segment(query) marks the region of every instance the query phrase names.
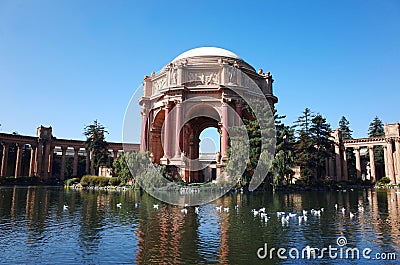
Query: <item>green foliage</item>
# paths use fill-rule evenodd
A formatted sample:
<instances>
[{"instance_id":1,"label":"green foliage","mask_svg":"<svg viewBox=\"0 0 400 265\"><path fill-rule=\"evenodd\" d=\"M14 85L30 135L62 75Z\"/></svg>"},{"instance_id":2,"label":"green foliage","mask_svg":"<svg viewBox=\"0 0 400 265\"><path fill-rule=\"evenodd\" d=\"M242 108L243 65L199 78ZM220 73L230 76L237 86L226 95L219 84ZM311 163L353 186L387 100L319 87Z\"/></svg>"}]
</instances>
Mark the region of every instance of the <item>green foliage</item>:
<instances>
[{"instance_id":1,"label":"green foliage","mask_svg":"<svg viewBox=\"0 0 400 265\"><path fill-rule=\"evenodd\" d=\"M73 184L77 184L81 181L80 180L79 178L71 178L64 181L64 183L65 186L72 186Z\"/></svg>"},{"instance_id":2,"label":"green foliage","mask_svg":"<svg viewBox=\"0 0 400 265\"><path fill-rule=\"evenodd\" d=\"M90 151L92 155L91 162L96 170L101 166L110 166L109 151L108 153L107 143L105 140L105 134L109 133L106 131L104 126L102 126L96 119L92 125L85 126L84 130L84 134L87 138L85 144L86 150Z\"/></svg>"},{"instance_id":3,"label":"green foliage","mask_svg":"<svg viewBox=\"0 0 400 265\"><path fill-rule=\"evenodd\" d=\"M339 122L339 130L340 130L342 135L342 139L352 139L352 132L354 132L350 129L349 124L350 124L348 120L347 120L345 116L342 116Z\"/></svg>"},{"instance_id":4,"label":"green foliage","mask_svg":"<svg viewBox=\"0 0 400 265\"><path fill-rule=\"evenodd\" d=\"M376 116L370 124L369 127L368 131L368 135L369 137L373 137L384 136L384 126L382 121Z\"/></svg>"},{"instance_id":5,"label":"green foliage","mask_svg":"<svg viewBox=\"0 0 400 265\"><path fill-rule=\"evenodd\" d=\"M391 181L389 177L384 177L382 178L378 181L376 183L377 186L383 186L389 184Z\"/></svg>"},{"instance_id":6,"label":"green foliage","mask_svg":"<svg viewBox=\"0 0 400 265\"><path fill-rule=\"evenodd\" d=\"M118 186L121 182L118 178L114 178L97 176L90 175L86 175L82 177L80 181L80 184L85 187L88 186L97 186L101 187L108 186Z\"/></svg>"},{"instance_id":7,"label":"green foliage","mask_svg":"<svg viewBox=\"0 0 400 265\"><path fill-rule=\"evenodd\" d=\"M274 117L271 112L270 107L264 100L255 100L252 104L252 109L248 106L245 107L245 112L249 114L243 118L244 127L247 132L249 142L244 144L243 139L230 136L231 143L231 147L229 151L229 155L239 152L236 157L228 158L241 162L229 169L227 174L231 177L236 177L236 175L232 176L230 174L234 173L237 174L238 172L237 168L241 168L240 164L247 160L246 168L240 179L241 184L247 183L250 184L249 188L256 188L251 186L255 186L262 181L269 170L273 159L275 144L275 134ZM238 151L232 152L232 143L236 142L235 147ZM241 157L247 153L247 145L248 147L248 157ZM231 164L237 164L235 162ZM255 112L258 116L256 117Z\"/></svg>"},{"instance_id":8,"label":"green foliage","mask_svg":"<svg viewBox=\"0 0 400 265\"><path fill-rule=\"evenodd\" d=\"M123 154L116 159L113 164L114 170L120 180L124 184L128 181L138 176L151 162L149 153L144 153L128 152Z\"/></svg>"},{"instance_id":9,"label":"green foliage","mask_svg":"<svg viewBox=\"0 0 400 265\"><path fill-rule=\"evenodd\" d=\"M308 108L304 108L306 109L302 112L302 115L298 117L298 119L294 122L294 126L299 130L297 132L300 134L302 132L306 134L308 134L309 133L310 125L312 121L312 120L315 116L312 111Z\"/></svg>"},{"instance_id":10,"label":"green foliage","mask_svg":"<svg viewBox=\"0 0 400 265\"><path fill-rule=\"evenodd\" d=\"M369 127L368 132L368 136L371 137L376 137L383 136L385 135L383 122L376 116L370 124ZM381 146L374 146L374 152L375 162L376 168L383 168L384 166L384 148ZM369 158L369 155L366 157Z\"/></svg>"},{"instance_id":11,"label":"green foliage","mask_svg":"<svg viewBox=\"0 0 400 265\"><path fill-rule=\"evenodd\" d=\"M309 181L315 177L318 180L322 178L322 173L325 166L326 158L333 156L334 150L334 143L330 138L331 129L325 118L320 114L313 116L308 108L306 108L302 116L300 116L296 123L298 128L298 138L295 144L295 150L296 158L295 163L301 167L301 175L305 180ZM312 116L311 120L308 119Z\"/></svg>"},{"instance_id":12,"label":"green foliage","mask_svg":"<svg viewBox=\"0 0 400 265\"><path fill-rule=\"evenodd\" d=\"M136 176L136 180L141 187L146 190L157 190L167 186L169 182L165 177L164 179L165 172L165 168L162 168L164 167L158 165L148 164L146 168L141 172L140 176Z\"/></svg>"}]
</instances>

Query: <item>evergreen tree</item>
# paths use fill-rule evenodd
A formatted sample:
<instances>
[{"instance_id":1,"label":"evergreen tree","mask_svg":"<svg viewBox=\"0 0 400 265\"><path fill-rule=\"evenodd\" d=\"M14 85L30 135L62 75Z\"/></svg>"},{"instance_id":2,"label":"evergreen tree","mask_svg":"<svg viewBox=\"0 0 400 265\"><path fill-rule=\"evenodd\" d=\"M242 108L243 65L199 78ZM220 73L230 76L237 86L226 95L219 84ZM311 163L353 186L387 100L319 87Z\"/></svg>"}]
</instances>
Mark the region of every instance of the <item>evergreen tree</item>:
<instances>
[{"instance_id":1,"label":"evergreen tree","mask_svg":"<svg viewBox=\"0 0 400 265\"><path fill-rule=\"evenodd\" d=\"M84 130L84 134L87 138L85 142L85 146L88 151L92 154L91 161L93 168L97 171L100 166L110 166L109 153L107 147L107 143L105 140L105 134L109 132L105 128L105 127L100 124L96 119L92 125L85 126Z\"/></svg>"},{"instance_id":2,"label":"evergreen tree","mask_svg":"<svg viewBox=\"0 0 400 265\"><path fill-rule=\"evenodd\" d=\"M351 178L355 179L356 177L356 164L354 150L353 148L347 148L346 151L348 175L351 180ZM342 116L339 122L339 130L341 131L342 137L343 140L350 139L352 139L352 133L353 131L349 128L350 123L346 118L345 116Z\"/></svg>"},{"instance_id":3,"label":"evergreen tree","mask_svg":"<svg viewBox=\"0 0 400 265\"><path fill-rule=\"evenodd\" d=\"M302 131L306 134L310 133L309 132L310 126L312 120L315 116L311 111L309 108L305 108L305 109L302 113L302 115L298 117L297 121L294 122L295 127L297 127L297 131L300 135L300 131Z\"/></svg>"},{"instance_id":4,"label":"evergreen tree","mask_svg":"<svg viewBox=\"0 0 400 265\"><path fill-rule=\"evenodd\" d=\"M352 132L354 132L350 129L349 124L350 124L348 120L347 120L345 116L342 116L339 122L339 130L341 131L342 135L342 139L352 139Z\"/></svg>"},{"instance_id":5,"label":"evergreen tree","mask_svg":"<svg viewBox=\"0 0 400 265\"><path fill-rule=\"evenodd\" d=\"M376 116L373 120L369 125L368 134L369 137L376 137L383 136L385 135L383 122ZM384 172L384 151L382 146L374 146L375 165L376 169L376 173L379 174L378 172ZM382 177L383 175L379 176Z\"/></svg>"},{"instance_id":6,"label":"evergreen tree","mask_svg":"<svg viewBox=\"0 0 400 265\"><path fill-rule=\"evenodd\" d=\"M309 129L311 121L314 116L309 108L305 108L305 109L302 113L294 123L294 127L296 128L297 136L296 143L295 141L294 147L295 161L296 165L300 166L301 170L301 175L304 180L308 181L313 176L311 160L313 151L313 144Z\"/></svg>"},{"instance_id":7,"label":"evergreen tree","mask_svg":"<svg viewBox=\"0 0 400 265\"><path fill-rule=\"evenodd\" d=\"M330 126L322 115L318 114L312 120L310 128L310 132L312 137L313 147L315 150L311 155L312 159L313 157L314 168L317 179L321 179L323 170L325 168L326 158L332 157L334 153L334 142L330 138L331 134L331 130Z\"/></svg>"},{"instance_id":8,"label":"evergreen tree","mask_svg":"<svg viewBox=\"0 0 400 265\"><path fill-rule=\"evenodd\" d=\"M376 116L370 124L369 127L368 131L368 135L369 137L373 137L384 136L384 126L381 120Z\"/></svg>"}]
</instances>

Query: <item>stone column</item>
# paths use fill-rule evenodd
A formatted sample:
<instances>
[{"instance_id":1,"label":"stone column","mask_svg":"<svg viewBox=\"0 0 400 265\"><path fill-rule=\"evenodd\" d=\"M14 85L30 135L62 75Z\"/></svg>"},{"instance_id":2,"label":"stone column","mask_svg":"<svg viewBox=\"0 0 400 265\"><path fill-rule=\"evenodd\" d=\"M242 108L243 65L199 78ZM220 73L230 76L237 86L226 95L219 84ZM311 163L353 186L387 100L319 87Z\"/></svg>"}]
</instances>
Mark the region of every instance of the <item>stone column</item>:
<instances>
[{"instance_id":1,"label":"stone column","mask_svg":"<svg viewBox=\"0 0 400 265\"><path fill-rule=\"evenodd\" d=\"M90 174L90 152L88 151L86 151L86 166L85 168L86 174Z\"/></svg>"},{"instance_id":2,"label":"stone column","mask_svg":"<svg viewBox=\"0 0 400 265\"><path fill-rule=\"evenodd\" d=\"M389 176L388 165L387 160L388 162L387 155L387 149L385 144L383 147L382 145L384 152L384 162L385 176L389 177L387 176Z\"/></svg>"},{"instance_id":3,"label":"stone column","mask_svg":"<svg viewBox=\"0 0 400 265\"><path fill-rule=\"evenodd\" d=\"M236 107L236 112L238 116L237 118L236 125L238 126L240 125L240 121L242 117L242 103L239 101L237 101L236 104L235 109Z\"/></svg>"},{"instance_id":4,"label":"stone column","mask_svg":"<svg viewBox=\"0 0 400 265\"><path fill-rule=\"evenodd\" d=\"M339 144L335 144L335 153L336 173L337 181L341 181L342 179L342 163L340 153L340 148Z\"/></svg>"},{"instance_id":5,"label":"stone column","mask_svg":"<svg viewBox=\"0 0 400 265\"><path fill-rule=\"evenodd\" d=\"M221 154L222 160L226 160L227 159L228 139L228 134L227 129L229 125L228 124L228 106L224 101L222 104L222 115L221 134Z\"/></svg>"},{"instance_id":6,"label":"stone column","mask_svg":"<svg viewBox=\"0 0 400 265\"><path fill-rule=\"evenodd\" d=\"M397 168L398 170L396 179L396 183L400 184L400 139L396 139L395 142L395 149L396 149L395 151L397 155L396 156L396 162Z\"/></svg>"},{"instance_id":7,"label":"stone column","mask_svg":"<svg viewBox=\"0 0 400 265\"><path fill-rule=\"evenodd\" d=\"M375 163L374 150L374 146L368 146L370 162L371 178L371 182L376 182L376 172Z\"/></svg>"},{"instance_id":8,"label":"stone column","mask_svg":"<svg viewBox=\"0 0 400 265\"><path fill-rule=\"evenodd\" d=\"M44 177L41 174L42 167L42 163L43 147L42 143L39 142L37 146L36 155L35 173L36 176Z\"/></svg>"},{"instance_id":9,"label":"stone column","mask_svg":"<svg viewBox=\"0 0 400 265\"><path fill-rule=\"evenodd\" d=\"M29 176L34 176L35 174L36 155L36 146L35 144L31 144L31 150L30 163Z\"/></svg>"},{"instance_id":10,"label":"stone column","mask_svg":"<svg viewBox=\"0 0 400 265\"><path fill-rule=\"evenodd\" d=\"M147 134L146 136L147 118L147 114L145 109L143 107L143 110L141 112L142 119L141 130L141 137L140 148L140 152L146 152L147 150L146 146L146 142Z\"/></svg>"},{"instance_id":11,"label":"stone column","mask_svg":"<svg viewBox=\"0 0 400 265\"><path fill-rule=\"evenodd\" d=\"M54 146L50 146L50 150L49 154L48 159L49 162L47 171L48 175L48 177L52 177L52 168L53 164L54 150L55 147Z\"/></svg>"},{"instance_id":12,"label":"stone column","mask_svg":"<svg viewBox=\"0 0 400 265\"><path fill-rule=\"evenodd\" d=\"M327 158L325 158L325 174L327 178L329 175L329 159Z\"/></svg>"},{"instance_id":13,"label":"stone column","mask_svg":"<svg viewBox=\"0 0 400 265\"><path fill-rule=\"evenodd\" d=\"M3 143L3 152L1 168L0 176L6 176L7 172L8 156L9 147L7 143Z\"/></svg>"},{"instance_id":14,"label":"stone column","mask_svg":"<svg viewBox=\"0 0 400 265\"><path fill-rule=\"evenodd\" d=\"M90 173L91 175L95 175L96 174L93 161L94 161L94 156L95 156L93 151L90 151L89 155L90 161L89 159L90 167Z\"/></svg>"},{"instance_id":15,"label":"stone column","mask_svg":"<svg viewBox=\"0 0 400 265\"><path fill-rule=\"evenodd\" d=\"M42 177L47 178L48 178L49 159L50 151L50 145L51 144L47 143L46 144L44 147L44 152L43 156L44 158L44 162L42 166L42 171L44 176Z\"/></svg>"},{"instance_id":16,"label":"stone column","mask_svg":"<svg viewBox=\"0 0 400 265\"><path fill-rule=\"evenodd\" d=\"M176 131L175 140L175 157L178 158L181 156L180 139L180 132L182 128L183 130L182 117L182 108L181 103L177 103L175 107L176 109L175 114L176 112L176 120L175 133Z\"/></svg>"},{"instance_id":17,"label":"stone column","mask_svg":"<svg viewBox=\"0 0 400 265\"><path fill-rule=\"evenodd\" d=\"M344 148L343 153L343 180L347 181L348 179L348 170L347 157L346 148Z\"/></svg>"},{"instance_id":18,"label":"stone column","mask_svg":"<svg viewBox=\"0 0 400 265\"><path fill-rule=\"evenodd\" d=\"M15 178L21 175L22 156L22 154L23 144L18 143L16 144L17 150L16 162L15 169Z\"/></svg>"},{"instance_id":19,"label":"stone column","mask_svg":"<svg viewBox=\"0 0 400 265\"><path fill-rule=\"evenodd\" d=\"M393 152L392 143L390 140L386 145L386 155L387 161L384 162L387 163L388 171L388 177L390 178L391 182L391 183L396 184L396 180L394 174L394 169Z\"/></svg>"},{"instance_id":20,"label":"stone column","mask_svg":"<svg viewBox=\"0 0 400 265\"><path fill-rule=\"evenodd\" d=\"M332 179L335 175L334 170L334 162L332 158L327 159L329 160L329 175Z\"/></svg>"},{"instance_id":21,"label":"stone column","mask_svg":"<svg viewBox=\"0 0 400 265\"><path fill-rule=\"evenodd\" d=\"M73 168L73 174L71 174L75 177L77 177L78 171L78 160L79 156L78 156L79 154L78 153L80 149L79 147L74 147L74 151Z\"/></svg>"},{"instance_id":22,"label":"stone column","mask_svg":"<svg viewBox=\"0 0 400 265\"><path fill-rule=\"evenodd\" d=\"M64 180L65 176L65 167L66 155L67 147L65 146L63 146L61 147L62 151L61 166L60 179L63 180Z\"/></svg>"},{"instance_id":23,"label":"stone column","mask_svg":"<svg viewBox=\"0 0 400 265\"><path fill-rule=\"evenodd\" d=\"M118 157L118 149L113 149L113 156L114 162Z\"/></svg>"},{"instance_id":24,"label":"stone column","mask_svg":"<svg viewBox=\"0 0 400 265\"><path fill-rule=\"evenodd\" d=\"M170 110L170 104L169 103L165 106L165 110L164 129L164 144L163 142L164 148L164 158L169 158L170 156L170 137L169 139L170 133L170 123L169 125L170 119L168 117Z\"/></svg>"},{"instance_id":25,"label":"stone column","mask_svg":"<svg viewBox=\"0 0 400 265\"><path fill-rule=\"evenodd\" d=\"M354 151L356 158L356 170L357 178L360 178L361 176L361 164L360 151L360 147L354 147Z\"/></svg>"}]
</instances>

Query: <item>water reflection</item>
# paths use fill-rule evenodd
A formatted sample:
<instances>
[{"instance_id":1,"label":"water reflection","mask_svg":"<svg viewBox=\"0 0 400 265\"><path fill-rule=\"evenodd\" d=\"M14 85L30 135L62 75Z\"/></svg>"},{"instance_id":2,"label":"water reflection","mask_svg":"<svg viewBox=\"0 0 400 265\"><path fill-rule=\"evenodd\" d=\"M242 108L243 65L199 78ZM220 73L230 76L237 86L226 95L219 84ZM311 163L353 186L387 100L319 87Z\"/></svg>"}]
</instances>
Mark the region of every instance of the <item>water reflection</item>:
<instances>
[{"instance_id":1,"label":"water reflection","mask_svg":"<svg viewBox=\"0 0 400 265\"><path fill-rule=\"evenodd\" d=\"M144 193L130 191L122 192L88 191L65 190L61 188L47 187L2 187L0 191L0 247L3 252L0 256L0 263L52 264L57 263L80 264L84 263L97 264L122 263L137 264L260 264L293 263L293 260L283 261L274 256L272 260L260 260L255 252L266 243L271 247L295 247L301 249L308 245L322 248L336 244L337 237L342 235L347 238L348 246L361 248L370 247L374 252L393 252L400 253L400 221L399 213L400 195L394 190L376 190L325 192L250 194L233 193L220 198L214 202L200 207L197 214L194 207L188 207L187 213L182 213L182 207L164 204ZM301 215L303 210L308 210L325 208L320 216L308 215L307 222L298 223L297 218L290 219L287 225L283 225L275 212L279 211ZM266 212L270 218L268 221L252 213L252 209L258 209L266 207ZM325 260L330 263L340 263L344 260ZM159 209L154 209L153 204L159 204ZM342 206L346 209L344 215L341 210ZM221 211L217 210L220 205Z\"/></svg>"}]
</instances>

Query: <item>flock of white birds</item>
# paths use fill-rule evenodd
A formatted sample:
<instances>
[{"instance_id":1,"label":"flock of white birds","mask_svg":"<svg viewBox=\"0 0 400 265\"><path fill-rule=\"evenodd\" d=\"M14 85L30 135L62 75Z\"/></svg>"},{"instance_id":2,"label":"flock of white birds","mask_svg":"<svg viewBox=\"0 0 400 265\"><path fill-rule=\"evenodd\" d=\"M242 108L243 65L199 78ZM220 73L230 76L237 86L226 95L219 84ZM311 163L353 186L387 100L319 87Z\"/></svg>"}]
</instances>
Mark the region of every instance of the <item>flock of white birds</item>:
<instances>
[{"instance_id":1,"label":"flock of white birds","mask_svg":"<svg viewBox=\"0 0 400 265\"><path fill-rule=\"evenodd\" d=\"M288 226L291 220L297 220L298 224L300 225L307 222L309 216L320 217L323 212L324 212L325 208L307 210L303 210L300 212L283 212L279 211L271 214L266 214L266 209L267 208L263 207L259 209L252 209L251 212L254 217L258 217L265 222L269 221L272 215L275 215L281 222L283 226ZM341 212L343 216L346 216L348 211L349 218L352 219L356 216L356 212L352 212L347 210L343 207L339 209L338 203L333 206L337 212ZM230 209L229 207L224 207L221 205L215 207L216 211L220 213L229 213ZM188 204L184 204L184 208L180 212L185 215L188 213ZM358 212L364 212L364 207L362 204L358 204ZM153 209L158 210L160 206L157 204L153 204ZM196 214L199 214L199 207L195 206L194 210ZM237 213L240 206L235 204L234 209ZM122 208L122 203L116 203L117 208ZM66 211L68 210L68 206L63 204L63 210ZM135 208L137 208L141 205L137 201L135 204ZM396 195L400 195L400 191L396 191ZM395 199L391 199L392 203ZM368 197L369 202L371 197Z\"/></svg>"}]
</instances>

